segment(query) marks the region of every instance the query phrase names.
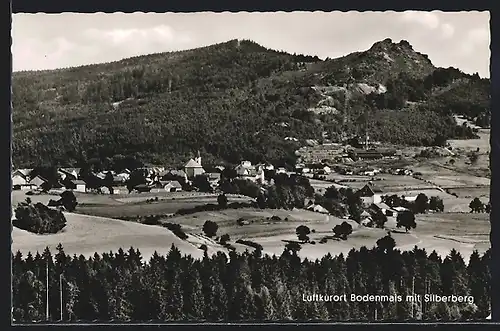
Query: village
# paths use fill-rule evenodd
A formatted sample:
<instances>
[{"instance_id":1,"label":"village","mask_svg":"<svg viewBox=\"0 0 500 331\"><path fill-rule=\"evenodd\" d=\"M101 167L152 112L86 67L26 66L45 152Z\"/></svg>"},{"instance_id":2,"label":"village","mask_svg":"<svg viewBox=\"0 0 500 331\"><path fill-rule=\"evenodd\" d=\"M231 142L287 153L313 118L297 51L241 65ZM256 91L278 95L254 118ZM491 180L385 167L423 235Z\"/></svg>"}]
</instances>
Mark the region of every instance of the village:
<instances>
[{"instance_id":1,"label":"village","mask_svg":"<svg viewBox=\"0 0 500 331\"><path fill-rule=\"evenodd\" d=\"M452 248L458 249L467 257L475 248L484 251L489 247L488 233L489 179L482 171L487 163L489 130L482 130L481 140L465 141L450 141L449 147L438 148L401 148L372 145L367 147L344 144L309 144L297 151L298 161L294 168L268 164L254 164L246 159L235 166L205 165L199 152L179 168L171 169L161 166L153 166L122 170L118 172L112 170L86 173L77 168L57 168L57 183L40 175L30 176L32 169L17 169L12 171L13 213L17 204L28 198L48 204L66 190L74 192L79 206L67 216L95 229L110 225L109 221L132 223L142 222L149 217L160 217L160 223L179 224L190 236L188 248L184 243L177 242L193 255L200 254L200 246L209 247L214 252L227 249L217 242L205 237L202 230L205 221L212 220L218 224L220 234L229 234L233 240L232 246L241 251L255 248L252 243L258 243L268 254L280 254L288 242L296 240L295 229L302 224L315 231L310 234L311 242L326 242L335 226L347 221L354 231L346 242L333 241L321 246L302 243L302 257L318 258L327 253L347 253L350 248L372 245L390 231L401 249L411 249L414 245L447 253ZM288 209L255 209L255 197L240 193L226 193L221 185L225 176L252 183L263 192L274 184L273 177L280 174L306 178L314 191L314 197L305 199L303 207ZM350 189L362 202L360 214L355 217L348 213L344 218L331 213L321 199L332 186L337 190ZM397 231L397 215L409 211L408 206L415 203L419 195L425 195L425 199L438 205L415 217L417 226L408 233ZM136 228L134 241L147 254L165 248L164 238L160 245L146 235L141 239L142 228ZM95 245L113 249L123 244L121 237L131 235L122 230L114 240L100 239L93 234L94 246L83 249L95 253ZM26 238L13 243L18 248L41 250L43 245L54 244L48 239L30 241ZM243 204L237 208L203 211L204 206L218 204L218 197L225 194L230 203ZM384 214L387 220L382 228L374 227L374 216ZM480 150L472 165L469 153L478 151L478 145ZM470 207L474 199L480 201L477 210ZM74 245L75 253L82 253L81 244ZM76 240L77 236L67 242L68 250L72 250L71 240ZM194 210L187 215L179 212L190 209ZM142 227L152 227L144 224L135 224ZM246 244L235 242L242 239ZM401 202L394 204L395 199Z\"/></svg>"}]
</instances>

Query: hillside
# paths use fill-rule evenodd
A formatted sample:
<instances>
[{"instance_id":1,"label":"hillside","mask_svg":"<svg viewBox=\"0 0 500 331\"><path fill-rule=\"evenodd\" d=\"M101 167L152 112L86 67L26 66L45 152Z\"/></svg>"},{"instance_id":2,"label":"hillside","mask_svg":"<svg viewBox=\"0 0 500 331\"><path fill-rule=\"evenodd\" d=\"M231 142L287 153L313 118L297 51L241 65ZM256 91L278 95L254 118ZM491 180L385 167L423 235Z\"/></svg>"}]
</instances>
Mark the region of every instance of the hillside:
<instances>
[{"instance_id":1,"label":"hillside","mask_svg":"<svg viewBox=\"0 0 500 331\"><path fill-rule=\"evenodd\" d=\"M455 69L436 69L426 55L416 52L406 40L396 44L388 39L374 44L368 51L354 53L338 59L320 60L316 57L292 54L270 50L250 41L237 40L192 50L141 56L110 63L47 71L13 73L13 159L15 167L32 167L41 165L78 166L93 158L108 162L116 158L131 157L144 162L177 166L199 149L206 163L213 161L235 163L247 158L254 162L267 161L285 164L294 162L294 152L307 139L338 139L343 135L361 133L368 124L370 135L376 139L397 144L416 145L440 144L445 138L472 138L474 133L456 127L452 113L464 114L484 125L489 124L489 80L464 74ZM298 140L285 139L292 136Z\"/></svg>"}]
</instances>

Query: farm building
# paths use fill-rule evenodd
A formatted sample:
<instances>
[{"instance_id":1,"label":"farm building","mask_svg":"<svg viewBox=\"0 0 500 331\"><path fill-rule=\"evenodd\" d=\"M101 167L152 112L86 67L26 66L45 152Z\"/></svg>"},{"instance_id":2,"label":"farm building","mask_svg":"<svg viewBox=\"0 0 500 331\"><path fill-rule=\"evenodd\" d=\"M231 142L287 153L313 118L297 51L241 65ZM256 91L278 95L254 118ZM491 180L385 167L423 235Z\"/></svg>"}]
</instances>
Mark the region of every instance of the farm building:
<instances>
[{"instance_id":1,"label":"farm building","mask_svg":"<svg viewBox=\"0 0 500 331\"><path fill-rule=\"evenodd\" d=\"M152 188L151 186L145 184L142 184L135 186L134 189L139 192L141 193L144 192L150 192Z\"/></svg>"},{"instance_id":2,"label":"farm building","mask_svg":"<svg viewBox=\"0 0 500 331\"><path fill-rule=\"evenodd\" d=\"M182 191L182 185L177 181L167 181L163 186L164 190L170 192L178 192Z\"/></svg>"},{"instance_id":3,"label":"farm building","mask_svg":"<svg viewBox=\"0 0 500 331\"><path fill-rule=\"evenodd\" d=\"M184 171L186 174L188 178L193 178L199 175L201 175L205 173L205 172L201 164L193 159L191 159L185 164L184 168ZM201 158L196 158L200 161L201 161Z\"/></svg>"},{"instance_id":4,"label":"farm building","mask_svg":"<svg viewBox=\"0 0 500 331\"><path fill-rule=\"evenodd\" d=\"M276 172L277 174L282 173L286 173L286 169L284 167L280 167L276 169Z\"/></svg>"},{"instance_id":5,"label":"farm building","mask_svg":"<svg viewBox=\"0 0 500 331\"><path fill-rule=\"evenodd\" d=\"M86 183L82 180L73 180L72 182L74 185L74 190L78 192L86 192Z\"/></svg>"},{"instance_id":6,"label":"farm building","mask_svg":"<svg viewBox=\"0 0 500 331\"><path fill-rule=\"evenodd\" d=\"M185 171L172 169L173 170L164 171L159 174L159 178L166 181L173 180L178 177L184 179L182 180L187 181L188 179L188 177Z\"/></svg>"},{"instance_id":7,"label":"farm building","mask_svg":"<svg viewBox=\"0 0 500 331\"><path fill-rule=\"evenodd\" d=\"M393 208L396 212L400 213L401 212L408 211L410 210L404 207L393 207Z\"/></svg>"},{"instance_id":8,"label":"farm building","mask_svg":"<svg viewBox=\"0 0 500 331\"><path fill-rule=\"evenodd\" d=\"M384 215L389 216L393 216L395 212L386 204L382 202L379 203L370 205L369 210L373 212L382 212Z\"/></svg>"},{"instance_id":9,"label":"farm building","mask_svg":"<svg viewBox=\"0 0 500 331\"><path fill-rule=\"evenodd\" d=\"M239 177L253 181L259 181L263 182L265 180L264 175L264 167L260 165L256 166L252 165L253 164L249 161L242 161L235 169L236 172Z\"/></svg>"},{"instance_id":10,"label":"farm building","mask_svg":"<svg viewBox=\"0 0 500 331\"><path fill-rule=\"evenodd\" d=\"M65 180L67 178L71 180L75 180L78 179L80 170L79 168L60 168L59 170L58 168L58 173L61 179L61 180Z\"/></svg>"},{"instance_id":11,"label":"farm building","mask_svg":"<svg viewBox=\"0 0 500 331\"><path fill-rule=\"evenodd\" d=\"M42 177L37 175L37 176L30 180L28 184L32 187L30 188L40 188L43 184L47 182L47 180Z\"/></svg>"},{"instance_id":12,"label":"farm building","mask_svg":"<svg viewBox=\"0 0 500 331\"><path fill-rule=\"evenodd\" d=\"M12 179L12 188L15 190L25 189L27 184L28 184L30 171L26 171L29 169L18 169L13 172L11 177Z\"/></svg>"},{"instance_id":13,"label":"farm building","mask_svg":"<svg viewBox=\"0 0 500 331\"><path fill-rule=\"evenodd\" d=\"M403 199L409 202L415 202L417 198L417 196L402 196Z\"/></svg>"},{"instance_id":14,"label":"farm building","mask_svg":"<svg viewBox=\"0 0 500 331\"><path fill-rule=\"evenodd\" d=\"M365 186L356 192L356 194L360 197L363 202L363 204L367 205L378 204L382 202L381 196L383 192L381 189L377 187L372 184L366 184Z\"/></svg>"},{"instance_id":15,"label":"farm building","mask_svg":"<svg viewBox=\"0 0 500 331\"><path fill-rule=\"evenodd\" d=\"M324 214L329 214L328 210L320 205L311 204L311 205L307 207L307 211L308 210Z\"/></svg>"}]
</instances>

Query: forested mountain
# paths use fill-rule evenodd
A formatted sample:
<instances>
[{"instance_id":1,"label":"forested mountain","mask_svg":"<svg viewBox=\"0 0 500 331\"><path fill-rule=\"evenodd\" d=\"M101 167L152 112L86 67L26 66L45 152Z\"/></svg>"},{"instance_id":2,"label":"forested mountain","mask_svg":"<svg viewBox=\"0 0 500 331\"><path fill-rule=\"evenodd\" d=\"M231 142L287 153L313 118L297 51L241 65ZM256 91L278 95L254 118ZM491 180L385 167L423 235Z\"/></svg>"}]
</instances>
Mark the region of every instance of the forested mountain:
<instances>
[{"instance_id":1,"label":"forested mountain","mask_svg":"<svg viewBox=\"0 0 500 331\"><path fill-rule=\"evenodd\" d=\"M363 133L367 124L372 138L397 144L414 145L441 144L447 137L473 138L473 132L456 127L452 113L462 113L486 127L489 123L489 80L465 74L456 69L436 69L425 55L415 52L407 41L395 43L387 39L374 44L372 48L337 59L320 60L316 57L292 54L267 49L253 42L236 40L192 50L141 56L110 63L47 71L16 72L13 76L13 158L15 167L54 166L81 166L90 159L108 160L121 155L135 158L147 163L177 166L199 149L207 162L216 161L235 163L247 158L253 162L266 161L285 164L294 162L294 151L307 139L339 139L346 134ZM298 141L283 139L294 136Z\"/></svg>"}]
</instances>

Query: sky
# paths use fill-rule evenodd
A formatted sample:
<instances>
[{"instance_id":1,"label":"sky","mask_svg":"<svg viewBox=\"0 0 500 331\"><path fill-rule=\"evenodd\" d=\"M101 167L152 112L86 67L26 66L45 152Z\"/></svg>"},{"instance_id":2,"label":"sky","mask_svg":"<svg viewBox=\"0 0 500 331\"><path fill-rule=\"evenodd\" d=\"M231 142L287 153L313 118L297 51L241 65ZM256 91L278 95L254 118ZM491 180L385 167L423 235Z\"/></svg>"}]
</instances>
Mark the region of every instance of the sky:
<instances>
[{"instance_id":1,"label":"sky","mask_svg":"<svg viewBox=\"0 0 500 331\"><path fill-rule=\"evenodd\" d=\"M427 54L436 67L456 67L469 74L478 72L481 77L489 77L490 53L489 12L421 12L334 12L212 13L208 12L190 13L106 13L86 14L74 13L52 14L14 14L12 20L12 54L14 71L52 69L115 61L133 56L195 48L234 39L250 39L268 48L317 56L323 59L340 57L353 52L369 49L375 42L388 38L398 42L403 39L408 41L416 51Z\"/></svg>"}]
</instances>

